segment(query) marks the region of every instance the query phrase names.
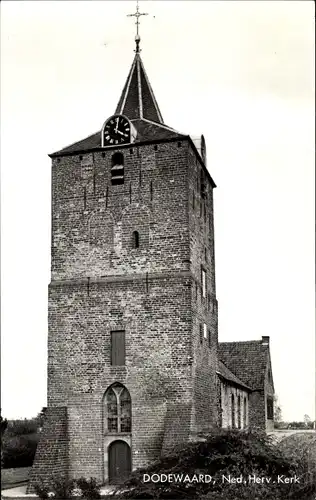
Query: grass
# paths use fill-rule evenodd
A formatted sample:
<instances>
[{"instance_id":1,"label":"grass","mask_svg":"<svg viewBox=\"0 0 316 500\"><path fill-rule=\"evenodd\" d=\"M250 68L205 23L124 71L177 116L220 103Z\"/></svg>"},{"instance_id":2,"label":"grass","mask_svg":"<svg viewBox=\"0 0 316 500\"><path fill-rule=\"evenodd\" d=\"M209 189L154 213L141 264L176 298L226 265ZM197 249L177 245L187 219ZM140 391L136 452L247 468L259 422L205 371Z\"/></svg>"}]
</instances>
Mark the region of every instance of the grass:
<instances>
[{"instance_id":1,"label":"grass","mask_svg":"<svg viewBox=\"0 0 316 500\"><path fill-rule=\"evenodd\" d=\"M2 469L1 472L1 488L2 490L18 486L22 484L27 482L29 478L30 467L20 467L22 468Z\"/></svg>"}]
</instances>

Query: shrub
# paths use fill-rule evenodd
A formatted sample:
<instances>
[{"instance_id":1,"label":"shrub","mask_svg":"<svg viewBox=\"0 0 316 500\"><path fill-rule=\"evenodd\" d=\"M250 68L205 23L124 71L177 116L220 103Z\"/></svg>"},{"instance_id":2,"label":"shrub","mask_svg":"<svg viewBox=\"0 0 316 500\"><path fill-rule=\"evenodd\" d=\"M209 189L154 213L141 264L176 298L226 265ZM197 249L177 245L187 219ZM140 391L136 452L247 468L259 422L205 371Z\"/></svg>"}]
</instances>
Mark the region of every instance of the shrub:
<instances>
[{"instance_id":1,"label":"shrub","mask_svg":"<svg viewBox=\"0 0 316 500\"><path fill-rule=\"evenodd\" d=\"M21 435L11 437L7 432L3 439L3 453L2 457L3 461L3 468L10 468L27 467L32 466L37 446L38 440L38 434Z\"/></svg>"},{"instance_id":2,"label":"shrub","mask_svg":"<svg viewBox=\"0 0 316 500\"><path fill-rule=\"evenodd\" d=\"M308 499L316 489L306 478L306 464L287 459L265 433L227 430L218 430L210 435L204 436L204 441L186 444L175 448L167 455L147 468L137 470L131 476L120 488L121 494L115 498L134 499L140 498L147 499L174 499L179 498L192 499L223 500L264 499L271 500L303 498ZM145 473L150 475L155 474L177 474L188 475L191 479L200 474L212 476L212 482L144 482L142 477ZM304 479L304 484L284 484L278 482L278 476L293 478L295 474ZM250 483L248 479L255 474L259 477L271 477L271 483L257 484ZM223 482L223 476L230 476L236 478L242 476L243 484Z\"/></svg>"},{"instance_id":3,"label":"shrub","mask_svg":"<svg viewBox=\"0 0 316 500\"><path fill-rule=\"evenodd\" d=\"M80 498L83 500L89 500L101 498L99 486L94 478L87 480L83 477L76 480L69 480L53 477L51 480L49 485L39 482L34 485L34 490L36 494L41 500L45 500L51 498L54 500L62 500L76 498Z\"/></svg>"},{"instance_id":4,"label":"shrub","mask_svg":"<svg viewBox=\"0 0 316 500\"><path fill-rule=\"evenodd\" d=\"M32 419L14 420L9 420L8 423L7 430L7 434L14 436L33 434L37 433L39 424L37 417Z\"/></svg>"}]
</instances>

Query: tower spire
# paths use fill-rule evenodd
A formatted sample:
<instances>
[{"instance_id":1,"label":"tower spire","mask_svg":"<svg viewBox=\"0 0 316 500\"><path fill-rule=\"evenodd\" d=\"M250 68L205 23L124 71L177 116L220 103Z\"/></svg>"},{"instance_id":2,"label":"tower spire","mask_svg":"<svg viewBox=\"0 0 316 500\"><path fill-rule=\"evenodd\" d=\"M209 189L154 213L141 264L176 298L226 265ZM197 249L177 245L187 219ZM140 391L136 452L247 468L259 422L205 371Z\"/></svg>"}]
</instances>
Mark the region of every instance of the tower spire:
<instances>
[{"instance_id":1,"label":"tower spire","mask_svg":"<svg viewBox=\"0 0 316 500\"><path fill-rule=\"evenodd\" d=\"M135 17L136 19L136 23L135 21L136 27L136 34L135 38L136 46L135 52L138 53L142 50L139 47L140 41L141 39L139 33L139 27L140 21L139 23L139 18L144 15L148 15L148 13L140 13L139 10L139 4L138 0L137 0L136 5L136 12L132 14L128 14L127 17Z\"/></svg>"}]
</instances>

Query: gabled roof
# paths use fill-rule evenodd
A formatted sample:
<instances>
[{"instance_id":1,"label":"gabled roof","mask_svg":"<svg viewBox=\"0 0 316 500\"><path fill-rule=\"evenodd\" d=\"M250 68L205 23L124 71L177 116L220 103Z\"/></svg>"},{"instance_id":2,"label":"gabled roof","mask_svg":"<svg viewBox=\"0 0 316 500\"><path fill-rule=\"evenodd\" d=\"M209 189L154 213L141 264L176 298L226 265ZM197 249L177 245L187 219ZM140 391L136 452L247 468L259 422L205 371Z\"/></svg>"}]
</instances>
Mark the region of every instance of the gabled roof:
<instances>
[{"instance_id":1,"label":"gabled roof","mask_svg":"<svg viewBox=\"0 0 316 500\"><path fill-rule=\"evenodd\" d=\"M132 65L125 84L115 112L115 114L122 114L127 116L130 120L139 119L146 119L163 124L163 119L145 70L139 52L136 52Z\"/></svg>"},{"instance_id":2,"label":"gabled roof","mask_svg":"<svg viewBox=\"0 0 316 500\"><path fill-rule=\"evenodd\" d=\"M246 384L254 390L263 389L264 387L265 373L269 357L269 344L264 344L260 341L223 342L218 343L218 357L229 369L233 373Z\"/></svg>"},{"instance_id":3,"label":"gabled roof","mask_svg":"<svg viewBox=\"0 0 316 500\"><path fill-rule=\"evenodd\" d=\"M218 366L217 371L218 375L223 378L229 382L241 387L247 390L247 391L251 391L251 388L243 382L230 371L223 362L219 360L218 362Z\"/></svg>"},{"instance_id":4,"label":"gabled roof","mask_svg":"<svg viewBox=\"0 0 316 500\"><path fill-rule=\"evenodd\" d=\"M177 138L181 139L188 137L165 125L152 122L146 119L136 119L132 121L137 131L137 136L135 142L136 144L141 142ZM66 154L72 154L91 150L101 148L101 130L85 138L72 144L50 155L51 157Z\"/></svg>"}]
</instances>

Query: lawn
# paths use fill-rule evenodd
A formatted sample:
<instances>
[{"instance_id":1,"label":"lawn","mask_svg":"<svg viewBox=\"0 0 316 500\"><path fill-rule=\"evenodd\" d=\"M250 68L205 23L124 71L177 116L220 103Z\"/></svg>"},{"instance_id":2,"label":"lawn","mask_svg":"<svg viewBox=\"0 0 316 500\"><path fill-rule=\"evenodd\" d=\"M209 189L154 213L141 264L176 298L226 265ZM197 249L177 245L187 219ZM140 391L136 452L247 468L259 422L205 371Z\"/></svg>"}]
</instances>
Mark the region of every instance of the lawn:
<instances>
[{"instance_id":1,"label":"lawn","mask_svg":"<svg viewBox=\"0 0 316 500\"><path fill-rule=\"evenodd\" d=\"M31 467L20 467L22 468L1 469L1 488L2 490L16 486L24 483L28 481Z\"/></svg>"}]
</instances>

